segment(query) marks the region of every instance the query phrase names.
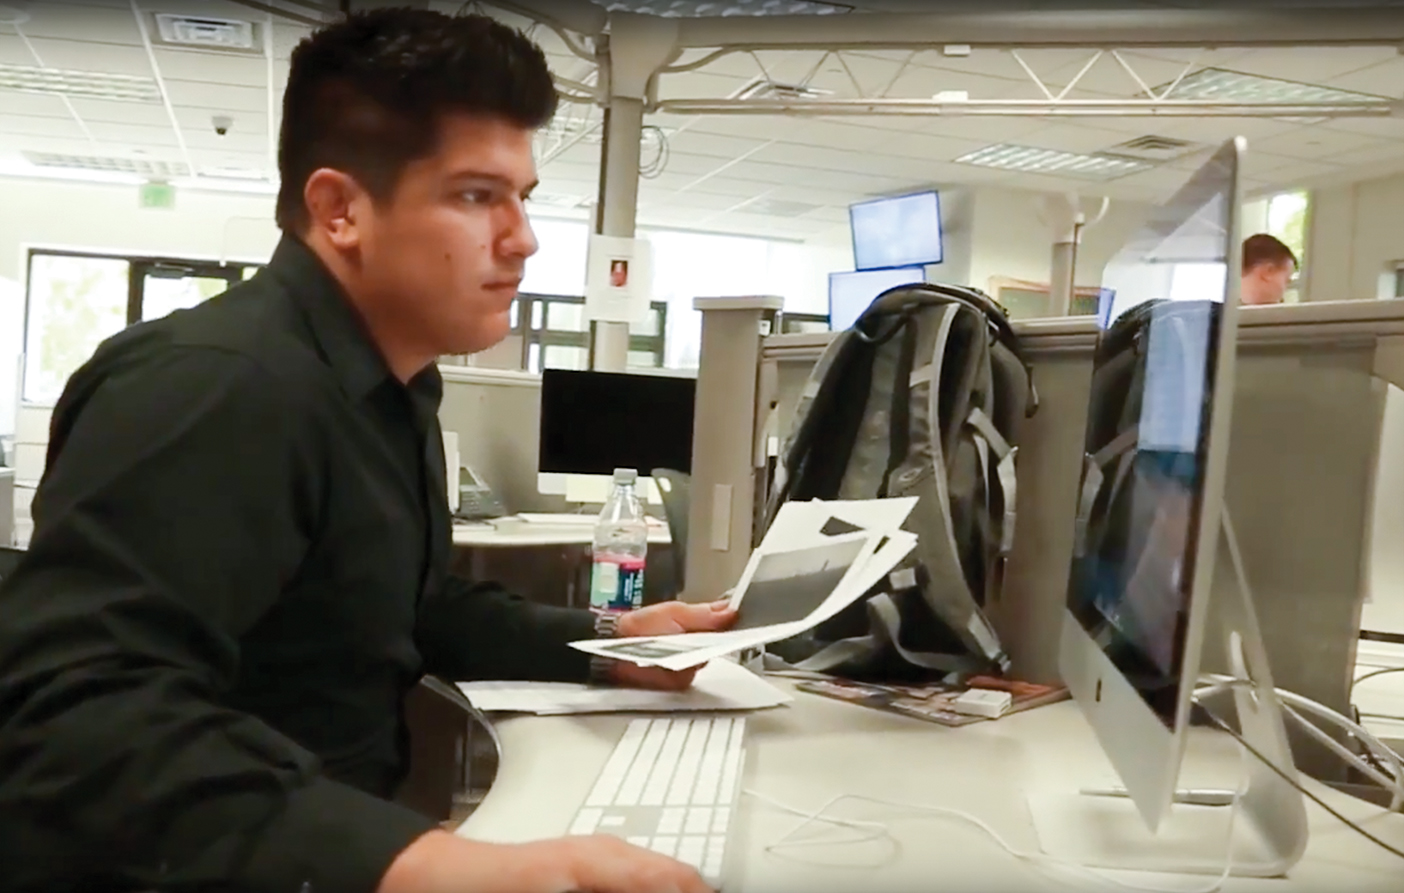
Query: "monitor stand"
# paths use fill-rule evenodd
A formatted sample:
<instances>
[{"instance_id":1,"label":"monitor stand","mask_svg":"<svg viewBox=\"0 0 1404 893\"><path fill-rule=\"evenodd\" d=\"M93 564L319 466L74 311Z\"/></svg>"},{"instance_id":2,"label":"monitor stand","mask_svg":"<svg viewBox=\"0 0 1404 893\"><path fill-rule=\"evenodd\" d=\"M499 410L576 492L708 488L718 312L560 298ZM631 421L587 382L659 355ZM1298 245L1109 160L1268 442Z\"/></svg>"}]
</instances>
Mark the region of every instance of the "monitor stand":
<instances>
[{"instance_id":1,"label":"monitor stand","mask_svg":"<svg viewBox=\"0 0 1404 893\"><path fill-rule=\"evenodd\" d=\"M1118 791L1050 791L1030 795L1029 802L1042 850L1049 855L1088 867L1121 870L1220 875L1228 864L1231 876L1275 877L1284 875L1304 852L1308 833L1306 812L1301 791L1250 754L1235 775L1247 774L1247 783L1235 812L1232 806L1236 790L1188 790L1177 792L1174 804L1156 831L1150 831L1131 800ZM1227 650L1239 731L1247 742L1295 781L1297 777L1259 626L1233 530L1224 511L1212 593L1213 609L1204 640L1206 650L1221 643Z\"/></svg>"}]
</instances>

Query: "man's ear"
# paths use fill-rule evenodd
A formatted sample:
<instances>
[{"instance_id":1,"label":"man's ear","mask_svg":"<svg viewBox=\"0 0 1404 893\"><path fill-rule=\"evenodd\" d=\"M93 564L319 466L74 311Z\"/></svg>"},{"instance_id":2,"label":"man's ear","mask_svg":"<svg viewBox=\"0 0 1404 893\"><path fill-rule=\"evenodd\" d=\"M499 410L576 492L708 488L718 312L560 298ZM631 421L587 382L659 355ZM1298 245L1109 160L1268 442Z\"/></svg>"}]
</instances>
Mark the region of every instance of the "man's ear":
<instances>
[{"instance_id":1,"label":"man's ear","mask_svg":"<svg viewBox=\"0 0 1404 893\"><path fill-rule=\"evenodd\" d=\"M304 201L308 210L309 229L320 231L333 246L342 250L352 250L359 246L361 237L359 212L365 198L364 191L353 177L343 172L328 168L320 168L309 175L304 188Z\"/></svg>"}]
</instances>

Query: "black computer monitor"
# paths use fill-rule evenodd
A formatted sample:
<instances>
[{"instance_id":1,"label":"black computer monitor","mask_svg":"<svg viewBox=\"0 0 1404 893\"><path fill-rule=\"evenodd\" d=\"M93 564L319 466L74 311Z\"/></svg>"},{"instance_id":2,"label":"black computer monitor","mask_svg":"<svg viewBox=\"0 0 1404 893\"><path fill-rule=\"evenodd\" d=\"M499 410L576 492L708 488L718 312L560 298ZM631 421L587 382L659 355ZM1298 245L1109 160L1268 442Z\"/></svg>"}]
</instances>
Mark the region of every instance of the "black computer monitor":
<instances>
[{"instance_id":1,"label":"black computer monitor","mask_svg":"<svg viewBox=\"0 0 1404 893\"><path fill-rule=\"evenodd\" d=\"M609 475L617 468L631 468L646 476L659 468L691 473L696 380L674 376L546 369L542 377L539 459L539 472L544 474Z\"/></svg>"}]
</instances>

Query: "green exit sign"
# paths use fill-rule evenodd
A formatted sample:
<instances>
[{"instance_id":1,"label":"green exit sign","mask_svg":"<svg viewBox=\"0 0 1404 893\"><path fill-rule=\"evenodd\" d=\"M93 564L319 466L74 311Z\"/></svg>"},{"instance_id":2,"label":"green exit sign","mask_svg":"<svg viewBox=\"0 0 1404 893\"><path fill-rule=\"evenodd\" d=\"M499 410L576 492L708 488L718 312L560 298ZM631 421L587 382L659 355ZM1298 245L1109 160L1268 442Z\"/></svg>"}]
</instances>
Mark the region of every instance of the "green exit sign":
<instances>
[{"instance_id":1,"label":"green exit sign","mask_svg":"<svg viewBox=\"0 0 1404 893\"><path fill-rule=\"evenodd\" d=\"M139 196L139 204L141 208L169 209L175 206L175 187L165 182L148 182L141 186Z\"/></svg>"}]
</instances>

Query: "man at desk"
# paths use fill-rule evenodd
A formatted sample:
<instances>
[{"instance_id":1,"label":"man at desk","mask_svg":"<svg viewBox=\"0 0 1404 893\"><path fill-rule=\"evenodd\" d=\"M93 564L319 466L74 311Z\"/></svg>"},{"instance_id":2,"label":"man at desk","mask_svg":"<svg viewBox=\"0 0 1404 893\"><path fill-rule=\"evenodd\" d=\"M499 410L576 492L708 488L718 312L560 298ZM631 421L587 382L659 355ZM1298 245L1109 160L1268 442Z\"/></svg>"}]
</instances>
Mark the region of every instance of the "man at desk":
<instances>
[{"instance_id":1,"label":"man at desk","mask_svg":"<svg viewBox=\"0 0 1404 893\"><path fill-rule=\"evenodd\" d=\"M35 497L32 547L0 592L0 887L6 890L207 890L294 893L422 893L703 890L691 868L609 838L584 838L501 847L457 839L391 799L404 771L403 698L425 671L452 678L586 679L593 668L568 642L598 634L657 634L721 628L733 619L721 608L670 603L607 622L589 613L529 604L491 586L472 586L447 574L450 533L437 407L442 393L434 358L484 349L503 338L525 260L538 249L523 206L536 181L531 137L554 113L556 98L544 56L525 36L483 17L388 9L350 17L302 42L293 55L284 104L277 219L285 237L260 275L198 308L129 329L106 342L72 378L54 412L47 471ZM684 687L691 677L610 664L594 669L616 683Z\"/></svg>"},{"instance_id":2,"label":"man at desk","mask_svg":"<svg viewBox=\"0 0 1404 893\"><path fill-rule=\"evenodd\" d=\"M1245 305L1270 305L1282 303L1290 283L1298 268L1298 260L1290 248L1283 242L1270 234L1260 233L1251 236L1244 241L1242 259L1240 301Z\"/></svg>"}]
</instances>

